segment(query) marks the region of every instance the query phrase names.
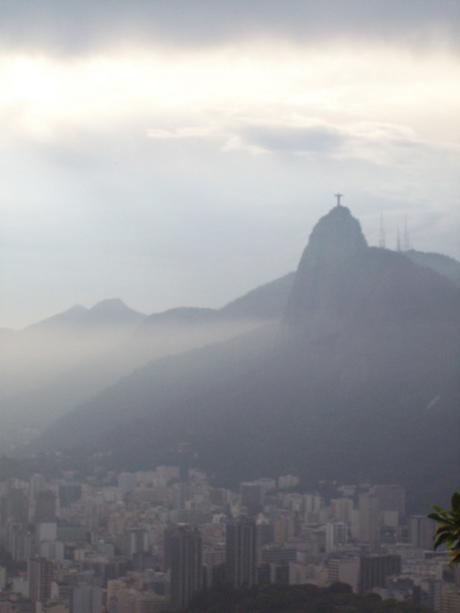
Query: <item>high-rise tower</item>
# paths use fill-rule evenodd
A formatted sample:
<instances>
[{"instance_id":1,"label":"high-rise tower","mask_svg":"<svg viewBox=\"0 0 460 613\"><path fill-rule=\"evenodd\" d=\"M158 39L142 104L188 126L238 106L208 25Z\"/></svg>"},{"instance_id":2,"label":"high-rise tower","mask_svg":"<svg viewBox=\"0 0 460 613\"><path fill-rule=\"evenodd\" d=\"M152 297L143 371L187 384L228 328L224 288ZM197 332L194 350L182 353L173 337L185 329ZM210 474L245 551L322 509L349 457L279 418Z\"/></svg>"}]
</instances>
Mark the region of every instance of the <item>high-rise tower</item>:
<instances>
[{"instance_id":1,"label":"high-rise tower","mask_svg":"<svg viewBox=\"0 0 460 613\"><path fill-rule=\"evenodd\" d=\"M174 609L181 610L186 608L195 594L202 589L202 541L200 533L197 528L184 524L170 526L165 532L165 564L166 570L170 570L171 582L171 604Z\"/></svg>"},{"instance_id":2,"label":"high-rise tower","mask_svg":"<svg viewBox=\"0 0 460 613\"><path fill-rule=\"evenodd\" d=\"M34 558L29 560L28 567L29 593L29 597L34 604L39 603L44 604L51 597L51 585L53 577L53 563L43 558Z\"/></svg>"},{"instance_id":3,"label":"high-rise tower","mask_svg":"<svg viewBox=\"0 0 460 613\"><path fill-rule=\"evenodd\" d=\"M231 583L234 588L238 589L242 587L250 587L256 584L257 570L257 555L256 526L255 521L246 517L241 517L236 520L227 524L226 533L226 576L227 582Z\"/></svg>"}]
</instances>

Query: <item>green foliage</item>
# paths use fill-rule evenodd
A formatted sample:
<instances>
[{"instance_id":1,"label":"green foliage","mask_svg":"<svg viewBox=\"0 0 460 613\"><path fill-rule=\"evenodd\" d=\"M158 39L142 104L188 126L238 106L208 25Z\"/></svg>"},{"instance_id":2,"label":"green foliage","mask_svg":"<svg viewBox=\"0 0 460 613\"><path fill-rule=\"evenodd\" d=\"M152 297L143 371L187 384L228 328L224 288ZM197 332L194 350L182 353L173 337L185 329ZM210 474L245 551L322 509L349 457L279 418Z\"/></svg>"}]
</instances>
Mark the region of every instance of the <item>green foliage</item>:
<instances>
[{"instance_id":1,"label":"green foliage","mask_svg":"<svg viewBox=\"0 0 460 613\"><path fill-rule=\"evenodd\" d=\"M223 586L206 591L198 595L187 609L187 613L424 613L429 611L409 603L402 603L388 600L384 601L377 594L358 595L353 593L348 585L342 584L336 584L327 588L319 588L313 585L295 585L291 586L275 585L255 587L247 590L234 590L228 586Z\"/></svg>"},{"instance_id":2,"label":"green foliage","mask_svg":"<svg viewBox=\"0 0 460 613\"><path fill-rule=\"evenodd\" d=\"M451 499L451 509L444 509L437 505L433 506L434 512L427 516L438 524L435 535L434 544L435 549L442 545L446 546L452 558L452 564L456 564L460 563L460 492L455 492Z\"/></svg>"}]
</instances>

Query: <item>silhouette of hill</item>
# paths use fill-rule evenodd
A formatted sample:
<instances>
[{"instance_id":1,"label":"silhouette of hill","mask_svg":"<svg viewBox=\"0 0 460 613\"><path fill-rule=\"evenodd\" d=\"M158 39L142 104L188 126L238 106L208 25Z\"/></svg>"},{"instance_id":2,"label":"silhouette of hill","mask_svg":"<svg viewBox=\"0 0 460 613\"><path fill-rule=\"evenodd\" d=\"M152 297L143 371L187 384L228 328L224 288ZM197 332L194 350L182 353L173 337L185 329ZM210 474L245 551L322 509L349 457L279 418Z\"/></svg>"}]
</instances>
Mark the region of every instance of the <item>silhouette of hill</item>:
<instances>
[{"instance_id":1,"label":"silhouette of hill","mask_svg":"<svg viewBox=\"0 0 460 613\"><path fill-rule=\"evenodd\" d=\"M214 309L190 307L179 307L162 312L153 314L149 316L142 323L142 332L148 327L169 326L176 326L201 325L216 321L218 318L218 311Z\"/></svg>"},{"instance_id":2,"label":"silhouette of hill","mask_svg":"<svg viewBox=\"0 0 460 613\"><path fill-rule=\"evenodd\" d=\"M459 286L460 286L460 262L459 262L453 258L441 254L429 252L423 252L415 250L410 250L403 253L417 264L431 269L441 274Z\"/></svg>"},{"instance_id":3,"label":"silhouette of hill","mask_svg":"<svg viewBox=\"0 0 460 613\"><path fill-rule=\"evenodd\" d=\"M256 318L270 320L276 320L281 318L284 312L292 285L295 277L295 273L290 273L269 283L263 285L251 291L223 307L220 312L223 316L227 317L245 319Z\"/></svg>"},{"instance_id":4,"label":"silhouette of hill","mask_svg":"<svg viewBox=\"0 0 460 613\"><path fill-rule=\"evenodd\" d=\"M258 322L262 321L279 320L283 314L294 278L294 272L252 290L219 309L188 307L182 307L168 310L161 313L155 313L149 316L143 321L139 331L144 334L148 329L153 330L160 326L203 326L236 321L251 321Z\"/></svg>"},{"instance_id":5,"label":"silhouette of hill","mask_svg":"<svg viewBox=\"0 0 460 613\"><path fill-rule=\"evenodd\" d=\"M75 331L81 333L86 327L90 330L97 326L109 327L132 326L140 323L146 316L132 309L119 299L107 299L99 302L89 309L81 305L75 305L67 310L28 326L25 330L27 332L46 332L53 331L57 332L66 331L70 332Z\"/></svg>"}]
</instances>

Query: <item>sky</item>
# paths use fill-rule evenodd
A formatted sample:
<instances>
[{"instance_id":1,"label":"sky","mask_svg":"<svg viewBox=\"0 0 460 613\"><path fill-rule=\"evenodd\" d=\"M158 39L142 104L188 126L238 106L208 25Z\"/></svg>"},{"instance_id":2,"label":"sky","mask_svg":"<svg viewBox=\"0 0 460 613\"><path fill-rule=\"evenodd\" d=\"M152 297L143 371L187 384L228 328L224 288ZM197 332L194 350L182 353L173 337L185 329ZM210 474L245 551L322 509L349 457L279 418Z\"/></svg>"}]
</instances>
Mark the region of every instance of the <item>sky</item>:
<instances>
[{"instance_id":1,"label":"sky","mask_svg":"<svg viewBox=\"0 0 460 613\"><path fill-rule=\"evenodd\" d=\"M105 298L119 297L132 307L149 314L182 305L217 307L253 288L295 269L314 223L334 205L334 192L344 193L343 203L359 218L369 242L377 245L380 216L384 221L388 247L395 248L397 230L407 221L413 246L423 251L438 251L460 259L460 3L456 0L322 0L252 0L168 0L91 0L0 0L0 161L3 179L0 185L0 327L21 327L78 303L89 306Z\"/></svg>"}]
</instances>

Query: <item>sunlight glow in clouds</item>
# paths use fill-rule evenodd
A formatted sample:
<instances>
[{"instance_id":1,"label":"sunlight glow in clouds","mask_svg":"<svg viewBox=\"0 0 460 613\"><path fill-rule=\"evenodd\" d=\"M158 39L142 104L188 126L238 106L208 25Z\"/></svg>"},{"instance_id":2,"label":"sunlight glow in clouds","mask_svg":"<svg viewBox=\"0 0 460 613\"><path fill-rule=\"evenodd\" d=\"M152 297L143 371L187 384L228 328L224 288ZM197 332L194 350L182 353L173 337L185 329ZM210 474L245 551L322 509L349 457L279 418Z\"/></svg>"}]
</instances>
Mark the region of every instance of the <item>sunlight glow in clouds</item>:
<instances>
[{"instance_id":1,"label":"sunlight glow in clouds","mask_svg":"<svg viewBox=\"0 0 460 613\"><path fill-rule=\"evenodd\" d=\"M460 139L460 122L457 118L460 104L460 82L457 58L441 53L417 57L408 52L389 53L385 48L323 48L319 50L266 44L222 49L213 52L167 53L160 50L148 50L87 56L77 59L27 55L3 56L0 61L0 120L3 130L12 133L17 129L23 136L50 139L59 138L61 129L83 127L89 129L135 119L155 122L145 127L154 135L173 135L176 127L189 128L188 138L201 135L198 126L205 132L227 129L236 122L285 122L289 126L322 120L342 127L358 121L384 121L410 127L422 138L438 142Z\"/></svg>"},{"instance_id":2,"label":"sunlight glow in clouds","mask_svg":"<svg viewBox=\"0 0 460 613\"><path fill-rule=\"evenodd\" d=\"M146 313L186 304L218 307L239 294L294 269L313 223L328 209L335 191L345 191L347 204L374 235L383 210L392 229L408 213L417 248L441 251L459 257L460 58L456 50L433 46L424 51L378 40L356 43L327 39L309 45L266 38L264 42L223 42L219 46L94 48L73 54L20 50L0 52L0 160L5 179L0 184L0 293L0 325L23 325L79 302L90 304L116 295Z\"/></svg>"}]
</instances>

